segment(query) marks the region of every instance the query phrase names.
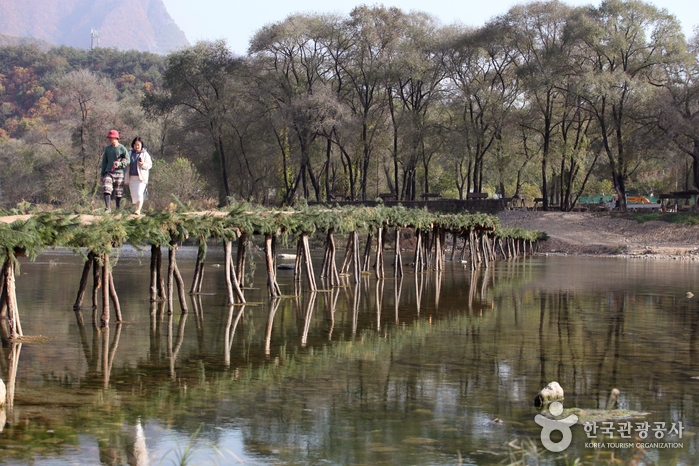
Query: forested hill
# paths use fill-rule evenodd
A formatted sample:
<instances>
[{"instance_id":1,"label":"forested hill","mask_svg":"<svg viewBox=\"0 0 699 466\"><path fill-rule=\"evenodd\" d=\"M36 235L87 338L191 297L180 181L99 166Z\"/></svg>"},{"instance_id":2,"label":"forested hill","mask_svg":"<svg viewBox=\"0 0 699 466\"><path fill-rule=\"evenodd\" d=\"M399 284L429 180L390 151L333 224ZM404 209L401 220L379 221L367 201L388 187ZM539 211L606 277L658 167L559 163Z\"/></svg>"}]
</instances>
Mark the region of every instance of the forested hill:
<instances>
[{"instance_id":1,"label":"forested hill","mask_svg":"<svg viewBox=\"0 0 699 466\"><path fill-rule=\"evenodd\" d=\"M44 40L30 37L8 35L6 34L0 33L0 47L7 46L23 45L28 44L35 45L38 49L44 51L48 51L54 45Z\"/></svg>"},{"instance_id":2,"label":"forested hill","mask_svg":"<svg viewBox=\"0 0 699 466\"><path fill-rule=\"evenodd\" d=\"M91 29L96 28L99 32L99 47L114 47L124 50L137 50L163 54L190 44L183 33L170 16L161 0L123 0L119 2L104 0L63 0L59 1L37 0L0 0L0 33L16 36L32 37L44 40L57 45L66 45L81 48L89 48L91 43Z\"/></svg>"}]
</instances>

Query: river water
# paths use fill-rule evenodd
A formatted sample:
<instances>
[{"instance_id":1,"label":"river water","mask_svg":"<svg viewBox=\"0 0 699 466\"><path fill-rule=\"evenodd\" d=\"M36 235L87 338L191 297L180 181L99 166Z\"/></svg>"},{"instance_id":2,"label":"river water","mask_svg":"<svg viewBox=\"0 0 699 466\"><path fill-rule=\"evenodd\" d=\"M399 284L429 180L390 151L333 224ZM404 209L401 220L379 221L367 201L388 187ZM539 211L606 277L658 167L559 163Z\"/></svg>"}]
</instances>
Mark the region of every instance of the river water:
<instances>
[{"instance_id":1,"label":"river water","mask_svg":"<svg viewBox=\"0 0 699 466\"><path fill-rule=\"evenodd\" d=\"M227 307L222 250L210 247L201 296L187 297L188 314L181 314L178 302L170 315L163 304L149 304L149 256L125 246L113 272L125 322L102 330L95 326L89 288L80 314L72 310L83 264L70 250L58 249L43 252L34 263L23 261L16 285L24 335L46 337L35 342L3 346L1 371L6 384L15 371L13 405L0 412L7 419L0 436L0 463L7 464L479 464L570 464L578 458L588 464L630 463L645 464L696 464L699 387L699 264L684 261L573 257L538 257L499 262L477 272L449 262L445 271L378 281L371 275L328 291L308 293L304 282L297 294L291 271L278 271L284 298L272 301L267 296L264 263L259 256L245 292L249 305ZM580 424L573 426L571 445L557 454L544 448L533 402L536 393L553 380L565 389L564 408L604 409L611 389L619 388L618 408L649 414L628 420L632 429L624 432L622 420L594 422L597 436ZM192 278L196 248L180 248L177 261L186 282ZM552 442L565 438L554 432Z\"/></svg>"}]
</instances>

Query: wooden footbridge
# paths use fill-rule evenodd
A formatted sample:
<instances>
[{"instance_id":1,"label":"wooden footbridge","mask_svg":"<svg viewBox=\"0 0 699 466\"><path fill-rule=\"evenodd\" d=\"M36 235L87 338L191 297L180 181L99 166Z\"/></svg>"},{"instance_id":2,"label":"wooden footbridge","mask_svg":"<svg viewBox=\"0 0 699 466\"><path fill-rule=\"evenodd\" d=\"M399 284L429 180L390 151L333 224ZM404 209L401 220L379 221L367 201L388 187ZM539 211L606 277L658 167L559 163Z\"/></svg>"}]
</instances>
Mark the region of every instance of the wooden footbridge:
<instances>
[{"instance_id":1,"label":"wooden footbridge","mask_svg":"<svg viewBox=\"0 0 699 466\"><path fill-rule=\"evenodd\" d=\"M308 238L318 232L325 237L324 255L319 276L332 287L339 285L341 274L351 275L357 283L362 275L370 273L373 242L375 246L374 273L379 280L385 277L384 253L388 235L392 233L395 247L393 275L402 277L404 269L400 245L402 231L414 231L416 239L413 269L415 273L443 270L447 251L447 235L452 236L451 260L456 256L458 238L464 238L459 260L467 260L473 270L499 258L511 258L533 252L537 242L546 238L545 233L513 228L500 228L497 217L486 214L433 214L424 209L410 209L403 207L306 207L295 210L271 210L244 204L238 204L221 211L193 212L157 211L145 216L134 216L124 211L97 215L83 215L62 211L38 212L28 215L0 217L0 255L3 259L0 286L0 328L2 338L21 341L22 333L15 290L17 256L28 256L32 261L44 248L58 246L71 248L86 259L74 308L80 310L92 270L93 281L92 292L93 307L98 307L98 291L101 287L101 325L108 325L110 317L110 301L114 305L116 320L122 321L118 297L111 274L110 257L127 242L137 248L151 248L150 301L167 300L168 312L173 313L173 295L176 286L182 312L187 312L185 285L177 266L176 255L178 244L188 239L197 239L199 247L190 294L201 292L208 240L213 239L223 242L225 257L225 273L229 304L246 303L243 291L246 250L252 237L263 237L269 296L280 297L281 293L276 277L276 250L279 243L296 242L297 250L294 274L296 281L305 275L310 291L318 291ZM342 266L337 267L336 235L348 236ZM167 276L162 273L162 246L168 247ZM367 235L361 255L360 235ZM237 255L233 256L233 241L237 241Z\"/></svg>"}]
</instances>

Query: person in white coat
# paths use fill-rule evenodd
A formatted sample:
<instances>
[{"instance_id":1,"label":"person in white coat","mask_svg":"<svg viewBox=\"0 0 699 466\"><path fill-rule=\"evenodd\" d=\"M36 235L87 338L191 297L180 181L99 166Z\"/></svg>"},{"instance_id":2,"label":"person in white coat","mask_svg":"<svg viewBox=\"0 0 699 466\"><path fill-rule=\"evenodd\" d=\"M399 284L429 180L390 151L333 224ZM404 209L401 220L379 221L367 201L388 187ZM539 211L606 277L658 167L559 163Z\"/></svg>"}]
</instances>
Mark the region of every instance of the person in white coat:
<instances>
[{"instance_id":1,"label":"person in white coat","mask_svg":"<svg viewBox=\"0 0 699 466\"><path fill-rule=\"evenodd\" d=\"M152 159L145 148L141 137L137 137L131 142L132 149L129 154L130 162L128 169L126 170L125 183L129 185L131 194L132 203L136 204L135 215L140 215L144 200L144 195L149 177L149 171L152 167Z\"/></svg>"}]
</instances>

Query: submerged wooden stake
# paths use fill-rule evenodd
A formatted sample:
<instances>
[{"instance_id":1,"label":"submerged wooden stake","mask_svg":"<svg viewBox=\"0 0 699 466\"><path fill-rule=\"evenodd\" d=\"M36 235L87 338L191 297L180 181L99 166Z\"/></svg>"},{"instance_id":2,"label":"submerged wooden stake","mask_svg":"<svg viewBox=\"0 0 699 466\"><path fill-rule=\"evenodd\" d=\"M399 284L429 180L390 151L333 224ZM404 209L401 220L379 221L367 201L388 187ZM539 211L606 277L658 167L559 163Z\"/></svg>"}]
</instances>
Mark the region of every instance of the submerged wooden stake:
<instances>
[{"instance_id":1,"label":"submerged wooden stake","mask_svg":"<svg viewBox=\"0 0 699 466\"><path fill-rule=\"evenodd\" d=\"M95 255L93 259L93 278L92 301L92 305L93 309L97 309L97 298L98 290L101 286L102 282L101 275L101 267L97 255Z\"/></svg>"},{"instance_id":2,"label":"submerged wooden stake","mask_svg":"<svg viewBox=\"0 0 699 466\"><path fill-rule=\"evenodd\" d=\"M123 322L120 305L114 284L113 275L110 270L109 275L109 293L115 308L115 315L118 322Z\"/></svg>"},{"instance_id":3,"label":"submerged wooden stake","mask_svg":"<svg viewBox=\"0 0 699 466\"><path fill-rule=\"evenodd\" d=\"M372 235L371 231L367 234L367 238L362 265L362 271L368 272L370 265L370 260L372 241Z\"/></svg>"},{"instance_id":4,"label":"submerged wooden stake","mask_svg":"<svg viewBox=\"0 0 699 466\"><path fill-rule=\"evenodd\" d=\"M21 337L23 334L18 309L16 297L15 276L15 265L10 257L7 255L3 269L4 287L4 293L5 303L7 307L7 314L10 338Z\"/></svg>"},{"instance_id":5,"label":"submerged wooden stake","mask_svg":"<svg viewBox=\"0 0 699 466\"><path fill-rule=\"evenodd\" d=\"M90 251L85 262L82 274L79 288L75 303L73 307L76 309L80 309L82 305L84 299L84 295L87 287L87 283L89 278L89 273L94 260L95 254L93 251Z\"/></svg>"},{"instance_id":6,"label":"submerged wooden stake","mask_svg":"<svg viewBox=\"0 0 699 466\"><path fill-rule=\"evenodd\" d=\"M268 278L268 290L272 298L281 296L281 292L276 277L276 273L274 256L273 245L273 235L269 234L265 234L265 254Z\"/></svg>"},{"instance_id":7,"label":"submerged wooden stake","mask_svg":"<svg viewBox=\"0 0 699 466\"><path fill-rule=\"evenodd\" d=\"M380 279L384 279L384 263L383 259L384 239L384 228L377 228L377 246L376 255L375 272L376 278Z\"/></svg>"},{"instance_id":8,"label":"submerged wooden stake","mask_svg":"<svg viewBox=\"0 0 699 466\"><path fill-rule=\"evenodd\" d=\"M248 236L247 236L246 232L242 231L238 239L238 244L236 266L236 270L238 282L240 287L243 288L245 287L245 273L246 257Z\"/></svg>"},{"instance_id":9,"label":"submerged wooden stake","mask_svg":"<svg viewBox=\"0 0 699 466\"><path fill-rule=\"evenodd\" d=\"M110 284L109 275L109 255L105 253L103 256L102 275L102 310L101 323L102 327L108 326L109 322L110 315L109 302L109 282Z\"/></svg>"},{"instance_id":10,"label":"submerged wooden stake","mask_svg":"<svg viewBox=\"0 0 699 466\"><path fill-rule=\"evenodd\" d=\"M352 235L353 251L354 275L355 283L359 283L361 276L360 264L359 241L359 237L357 232L353 230Z\"/></svg>"},{"instance_id":11,"label":"submerged wooden stake","mask_svg":"<svg viewBox=\"0 0 699 466\"><path fill-rule=\"evenodd\" d=\"M403 268L401 252L400 243L400 239L401 229L396 229L396 240L394 260L394 277L399 277L397 276L403 277Z\"/></svg>"},{"instance_id":12,"label":"submerged wooden stake","mask_svg":"<svg viewBox=\"0 0 699 466\"><path fill-rule=\"evenodd\" d=\"M348 273L349 267L352 262L353 240L354 236L352 232L348 235L348 239L342 266L339 273L343 274Z\"/></svg>"},{"instance_id":13,"label":"submerged wooden stake","mask_svg":"<svg viewBox=\"0 0 699 466\"><path fill-rule=\"evenodd\" d=\"M228 292L228 296L229 304L235 304L235 296L241 304L246 302L239 283L235 268L232 263L232 244L230 240L224 240L225 262L225 269L226 281Z\"/></svg>"}]
</instances>

